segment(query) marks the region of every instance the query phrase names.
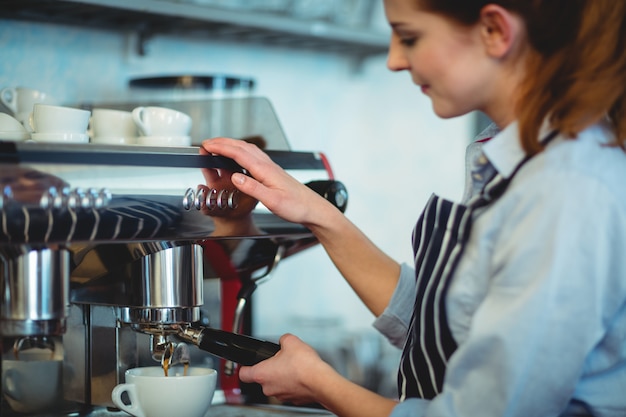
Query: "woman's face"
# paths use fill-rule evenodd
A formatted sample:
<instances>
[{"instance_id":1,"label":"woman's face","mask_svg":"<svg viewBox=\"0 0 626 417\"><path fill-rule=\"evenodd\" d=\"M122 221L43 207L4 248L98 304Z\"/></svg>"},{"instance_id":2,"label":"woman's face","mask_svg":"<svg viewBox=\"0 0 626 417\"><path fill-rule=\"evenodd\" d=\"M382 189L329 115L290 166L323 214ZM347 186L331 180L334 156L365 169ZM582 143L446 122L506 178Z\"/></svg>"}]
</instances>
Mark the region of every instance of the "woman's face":
<instances>
[{"instance_id":1,"label":"woman's face","mask_svg":"<svg viewBox=\"0 0 626 417\"><path fill-rule=\"evenodd\" d=\"M490 93L490 78L494 76L494 65L487 55L482 40L479 26L462 26L440 15L420 10L415 6L415 0L384 0L386 14L392 30L387 66L393 71L409 71L413 81L432 101L434 111L439 117L447 118L462 115L474 110L484 110L487 98Z\"/></svg>"}]
</instances>

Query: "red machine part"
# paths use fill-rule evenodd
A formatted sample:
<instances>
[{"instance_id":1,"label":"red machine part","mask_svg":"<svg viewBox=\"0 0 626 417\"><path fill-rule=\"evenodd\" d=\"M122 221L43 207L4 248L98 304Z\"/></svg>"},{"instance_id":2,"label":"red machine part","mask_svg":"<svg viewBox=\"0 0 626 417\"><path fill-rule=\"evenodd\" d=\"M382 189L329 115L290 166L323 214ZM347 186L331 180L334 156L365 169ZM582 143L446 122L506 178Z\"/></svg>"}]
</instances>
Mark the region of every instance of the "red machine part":
<instances>
[{"instance_id":1,"label":"red machine part","mask_svg":"<svg viewBox=\"0 0 626 417\"><path fill-rule=\"evenodd\" d=\"M229 257L220 244L215 241L206 241L202 243L205 258L209 260L214 269L215 273L220 277L221 297L221 321L220 325L221 329L230 331L232 328L236 308L238 300L238 294L242 286L242 282L238 274ZM235 372L231 375L227 375L224 371L225 360L219 359L219 372L220 384L225 396L226 402L230 404L240 404L244 402L238 375L238 368L235 368Z\"/></svg>"}]
</instances>

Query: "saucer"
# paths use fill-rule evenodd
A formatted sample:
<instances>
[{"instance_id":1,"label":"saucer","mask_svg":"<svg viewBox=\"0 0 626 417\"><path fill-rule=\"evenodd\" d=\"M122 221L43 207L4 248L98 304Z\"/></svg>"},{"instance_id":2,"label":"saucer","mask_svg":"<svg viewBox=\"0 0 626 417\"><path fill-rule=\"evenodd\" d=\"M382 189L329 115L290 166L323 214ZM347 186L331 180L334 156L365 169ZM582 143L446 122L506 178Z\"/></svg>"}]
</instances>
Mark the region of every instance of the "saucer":
<instances>
[{"instance_id":1,"label":"saucer","mask_svg":"<svg viewBox=\"0 0 626 417\"><path fill-rule=\"evenodd\" d=\"M0 140L19 141L26 140L30 139L31 135L27 132L17 131L0 131Z\"/></svg>"},{"instance_id":2,"label":"saucer","mask_svg":"<svg viewBox=\"0 0 626 417\"><path fill-rule=\"evenodd\" d=\"M127 145L134 144L138 141L136 137L126 137L104 136L96 136L91 139L91 143L98 144L106 144L123 145Z\"/></svg>"},{"instance_id":3,"label":"saucer","mask_svg":"<svg viewBox=\"0 0 626 417\"><path fill-rule=\"evenodd\" d=\"M39 142L46 142L69 143L89 143L89 136L85 133L32 133L31 136L32 140Z\"/></svg>"},{"instance_id":4,"label":"saucer","mask_svg":"<svg viewBox=\"0 0 626 417\"><path fill-rule=\"evenodd\" d=\"M167 146L182 147L191 145L191 136L139 136L137 139L137 144L141 145L154 146Z\"/></svg>"},{"instance_id":5,"label":"saucer","mask_svg":"<svg viewBox=\"0 0 626 417\"><path fill-rule=\"evenodd\" d=\"M12 132L27 133L27 130L21 122L15 118L5 113L0 113L0 132L5 133Z\"/></svg>"}]
</instances>

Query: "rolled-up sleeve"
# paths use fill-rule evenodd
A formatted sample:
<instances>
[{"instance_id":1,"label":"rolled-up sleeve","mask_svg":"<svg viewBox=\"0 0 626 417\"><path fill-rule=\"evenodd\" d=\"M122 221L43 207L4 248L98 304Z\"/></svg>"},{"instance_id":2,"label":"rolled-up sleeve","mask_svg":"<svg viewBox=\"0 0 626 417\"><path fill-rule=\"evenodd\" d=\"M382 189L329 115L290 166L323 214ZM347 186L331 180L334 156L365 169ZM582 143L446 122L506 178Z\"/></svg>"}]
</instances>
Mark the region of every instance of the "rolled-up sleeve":
<instances>
[{"instance_id":1,"label":"rolled-up sleeve","mask_svg":"<svg viewBox=\"0 0 626 417\"><path fill-rule=\"evenodd\" d=\"M408 264L402 264L400 276L395 290L389 304L381 315L374 321L373 326L391 342L395 347L402 348L406 339L408 328L412 313L416 295L416 284L414 270Z\"/></svg>"}]
</instances>

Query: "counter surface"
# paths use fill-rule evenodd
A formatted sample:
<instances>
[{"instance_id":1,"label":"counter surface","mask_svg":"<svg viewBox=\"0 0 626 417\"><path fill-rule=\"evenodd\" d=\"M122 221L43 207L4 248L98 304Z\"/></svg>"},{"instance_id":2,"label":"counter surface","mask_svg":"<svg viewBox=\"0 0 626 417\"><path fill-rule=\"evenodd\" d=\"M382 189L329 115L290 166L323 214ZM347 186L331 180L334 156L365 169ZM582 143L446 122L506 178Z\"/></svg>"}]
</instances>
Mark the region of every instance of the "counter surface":
<instances>
[{"instance_id":1,"label":"counter surface","mask_svg":"<svg viewBox=\"0 0 626 417\"><path fill-rule=\"evenodd\" d=\"M309 417L324 416L331 417L335 415L323 409L264 405L247 405L243 406L231 405L221 405L212 407L206 417Z\"/></svg>"},{"instance_id":2,"label":"counter surface","mask_svg":"<svg viewBox=\"0 0 626 417\"><path fill-rule=\"evenodd\" d=\"M334 414L322 409L268 405L233 405L219 404L211 407L205 417L322 417L334 417ZM88 411L66 413L68 412L34 414L30 417L66 417L70 416L77 417L131 417L125 412L108 410L104 408L98 408ZM8 417L21 415L7 410ZM0 410L0 415L4 416L4 410Z\"/></svg>"}]
</instances>

